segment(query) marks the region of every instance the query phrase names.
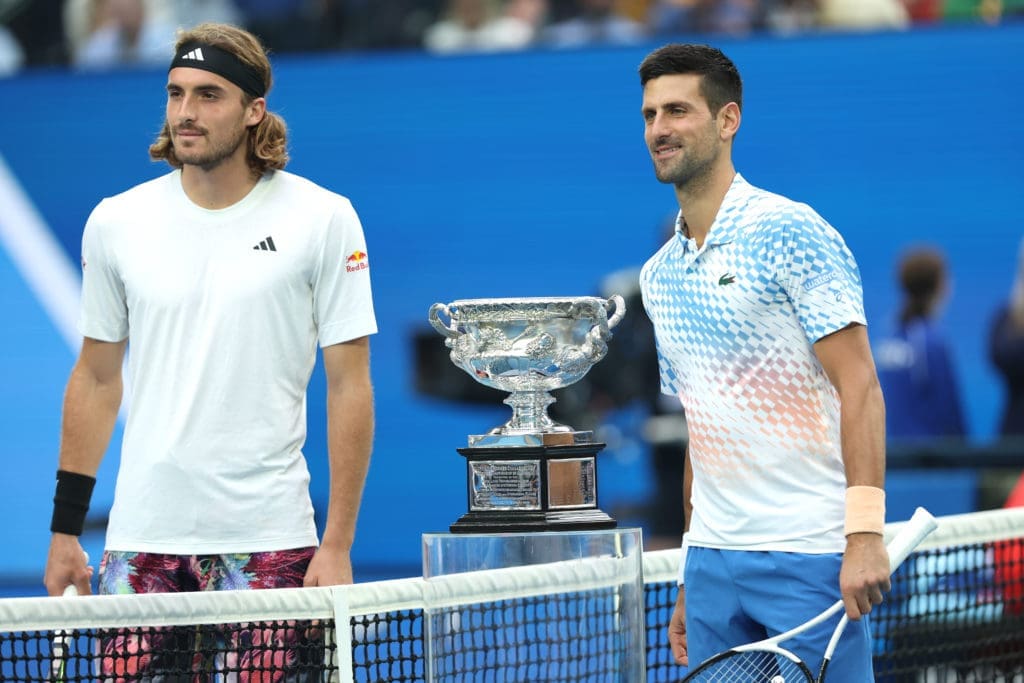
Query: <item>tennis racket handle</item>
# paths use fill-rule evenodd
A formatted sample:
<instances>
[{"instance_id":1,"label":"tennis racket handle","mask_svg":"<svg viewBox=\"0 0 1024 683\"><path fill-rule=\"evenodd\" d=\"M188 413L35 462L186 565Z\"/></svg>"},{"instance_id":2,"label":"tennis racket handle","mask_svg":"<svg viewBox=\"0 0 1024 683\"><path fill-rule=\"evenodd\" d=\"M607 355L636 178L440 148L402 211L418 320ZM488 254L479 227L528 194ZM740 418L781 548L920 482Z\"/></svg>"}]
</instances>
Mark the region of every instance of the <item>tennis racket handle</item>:
<instances>
[{"instance_id":1,"label":"tennis racket handle","mask_svg":"<svg viewBox=\"0 0 1024 683\"><path fill-rule=\"evenodd\" d=\"M938 527L938 522L929 512L922 507L918 507L910 520L904 524L896 535L890 542L887 547L890 559L890 571L894 572L912 552L922 540Z\"/></svg>"}]
</instances>

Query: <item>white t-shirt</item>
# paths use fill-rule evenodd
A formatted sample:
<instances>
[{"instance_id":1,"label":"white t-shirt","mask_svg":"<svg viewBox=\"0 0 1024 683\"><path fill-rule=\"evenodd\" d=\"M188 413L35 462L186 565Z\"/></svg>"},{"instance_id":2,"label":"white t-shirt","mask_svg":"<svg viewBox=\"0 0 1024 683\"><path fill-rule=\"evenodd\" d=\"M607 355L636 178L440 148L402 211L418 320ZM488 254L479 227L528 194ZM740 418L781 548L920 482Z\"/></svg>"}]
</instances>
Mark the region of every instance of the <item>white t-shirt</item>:
<instances>
[{"instance_id":1,"label":"white t-shirt","mask_svg":"<svg viewBox=\"0 0 1024 683\"><path fill-rule=\"evenodd\" d=\"M224 210L205 210L192 203L182 190L179 170L102 201L88 219L83 238L83 296L79 329L85 337L112 342L128 338L132 401L123 441L119 473L107 533L107 549L178 554L250 553L316 545L317 540L308 488L309 476L302 450L306 434L306 389L315 361L317 343L326 346L376 333L365 240L360 222L349 200L283 170L266 174L243 200Z\"/></svg>"},{"instance_id":2,"label":"white t-shirt","mask_svg":"<svg viewBox=\"0 0 1024 683\"><path fill-rule=\"evenodd\" d=\"M690 459L694 474L688 544L694 546L821 553L842 551L846 484L841 452L838 396L813 351L815 341L852 323L865 324L860 277L855 261L839 234L809 207L751 186L737 173L701 250L680 229L645 265L640 275L644 305L655 327L663 392L680 397L688 423Z\"/></svg>"}]
</instances>

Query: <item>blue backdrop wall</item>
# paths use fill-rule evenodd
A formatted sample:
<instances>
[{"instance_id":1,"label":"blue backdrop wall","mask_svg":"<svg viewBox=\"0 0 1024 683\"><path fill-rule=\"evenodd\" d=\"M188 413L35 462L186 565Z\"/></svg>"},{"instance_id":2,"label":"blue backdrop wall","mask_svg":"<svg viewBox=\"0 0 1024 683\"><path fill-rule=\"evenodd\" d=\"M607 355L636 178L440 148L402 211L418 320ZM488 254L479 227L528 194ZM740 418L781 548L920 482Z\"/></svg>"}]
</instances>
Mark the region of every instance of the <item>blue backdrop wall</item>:
<instances>
[{"instance_id":1,"label":"blue backdrop wall","mask_svg":"<svg viewBox=\"0 0 1024 683\"><path fill-rule=\"evenodd\" d=\"M454 448L507 417L496 391L493 407L456 406L415 395L410 334L424 328L429 305L459 298L591 294L609 271L640 264L660 243L665 219L675 210L672 190L655 182L643 143L636 68L651 45L638 48L437 58L417 54L278 57L270 106L291 125L292 170L351 198L365 224L380 330L371 345L379 427L354 556L358 578L418 571L421 532L443 530L465 510L464 465ZM985 358L985 334L992 312L1009 290L1022 231L1017 209L1022 185L1024 27L1011 25L864 35L828 35L720 43L745 75L745 115L735 154L738 169L753 183L810 203L843 233L861 264L868 317L876 337L894 315L892 268L901 250L920 241L939 245L949 256L955 287L947 309L973 440L991 439L1002 391ZM34 209L67 264L76 264L82 225L96 201L166 171L147 159L146 148L162 122L164 73L159 70L90 75L42 71L0 81L0 160L10 170L4 183ZM0 279L9 323L0 342L0 419L5 476L0 574L36 586L44 563L63 386L77 350L67 343L67 324L42 305L48 269L10 246L27 228L25 214L7 200L0 204ZM306 449L318 504L326 496L323 379L318 369L309 395L310 434ZM645 491L643 465L609 458L602 466L602 503ZM115 434L97 489L95 507L102 511L111 500L120 434ZM98 552L102 538L88 540Z\"/></svg>"}]
</instances>

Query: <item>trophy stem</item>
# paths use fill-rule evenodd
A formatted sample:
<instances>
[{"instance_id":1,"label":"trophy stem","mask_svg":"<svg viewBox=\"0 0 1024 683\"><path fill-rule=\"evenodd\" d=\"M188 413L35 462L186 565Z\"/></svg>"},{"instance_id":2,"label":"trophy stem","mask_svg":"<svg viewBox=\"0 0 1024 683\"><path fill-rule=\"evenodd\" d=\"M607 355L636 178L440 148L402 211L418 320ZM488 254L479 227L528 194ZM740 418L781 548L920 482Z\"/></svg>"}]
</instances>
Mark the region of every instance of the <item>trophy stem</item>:
<instances>
[{"instance_id":1,"label":"trophy stem","mask_svg":"<svg viewBox=\"0 0 1024 683\"><path fill-rule=\"evenodd\" d=\"M519 391L511 393L503 402L514 410L512 418L496 431L506 434L527 432L534 433L568 432L573 430L569 427L553 421L547 414L548 406L557 400L546 391Z\"/></svg>"}]
</instances>

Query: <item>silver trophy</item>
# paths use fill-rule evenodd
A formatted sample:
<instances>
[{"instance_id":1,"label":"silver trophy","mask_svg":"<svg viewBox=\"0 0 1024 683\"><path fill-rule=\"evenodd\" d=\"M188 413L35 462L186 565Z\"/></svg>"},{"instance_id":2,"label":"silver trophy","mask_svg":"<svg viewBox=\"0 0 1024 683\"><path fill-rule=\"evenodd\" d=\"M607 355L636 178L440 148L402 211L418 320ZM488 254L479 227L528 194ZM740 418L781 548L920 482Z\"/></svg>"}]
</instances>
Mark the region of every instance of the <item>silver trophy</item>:
<instances>
[{"instance_id":1,"label":"silver trophy","mask_svg":"<svg viewBox=\"0 0 1024 683\"><path fill-rule=\"evenodd\" d=\"M597 509L595 455L605 445L593 442L591 433L554 422L548 415L548 406L556 400L548 392L576 383L606 354L611 332L625 314L623 297L615 295L608 299L589 297L458 300L448 304L435 303L427 316L432 326L446 338L452 362L483 384L510 393L504 402L512 408L512 418L484 434L468 436L469 447L457 449L468 459L469 513L451 526L452 531L511 531L615 527L615 521Z\"/></svg>"},{"instance_id":2,"label":"silver trophy","mask_svg":"<svg viewBox=\"0 0 1024 683\"><path fill-rule=\"evenodd\" d=\"M595 297L458 300L449 304L436 303L430 308L428 318L432 326L446 338L453 363L487 386L511 393L503 402L511 406L513 414L509 421L485 434L469 437L469 446L565 444L589 440L590 432L574 432L571 428L552 421L546 410L555 400L548 391L568 386L581 379L591 367L605 356L612 329L626 313L622 296L615 295L607 300Z\"/></svg>"}]
</instances>

